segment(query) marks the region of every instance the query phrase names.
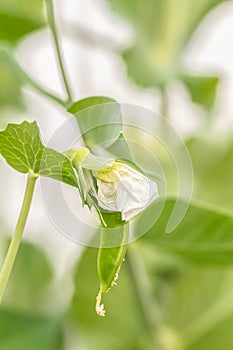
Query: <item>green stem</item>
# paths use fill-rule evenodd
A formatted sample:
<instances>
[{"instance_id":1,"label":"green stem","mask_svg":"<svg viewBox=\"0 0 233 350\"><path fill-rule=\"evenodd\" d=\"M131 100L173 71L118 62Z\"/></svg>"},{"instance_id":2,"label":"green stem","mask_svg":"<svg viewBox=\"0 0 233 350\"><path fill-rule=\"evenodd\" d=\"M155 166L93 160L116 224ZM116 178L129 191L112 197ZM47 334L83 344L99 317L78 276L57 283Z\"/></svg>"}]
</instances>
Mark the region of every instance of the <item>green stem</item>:
<instances>
[{"instance_id":1,"label":"green stem","mask_svg":"<svg viewBox=\"0 0 233 350\"><path fill-rule=\"evenodd\" d=\"M155 301L153 294L151 290L151 281L147 277L147 273L145 270L143 262L142 263L141 258L137 252L137 248L135 244L128 248L127 259L128 266L132 281L135 287L135 292L138 298L143 320L148 333L149 333L151 342L150 347L151 349L155 349L158 345L157 332L161 324L162 320L162 315L159 306Z\"/></svg>"},{"instance_id":2,"label":"green stem","mask_svg":"<svg viewBox=\"0 0 233 350\"><path fill-rule=\"evenodd\" d=\"M16 228L9 247L3 266L0 276L0 304L2 299L10 274L12 270L15 259L18 251L22 236L26 223L30 208L34 191L36 180L39 177L31 171L28 176L26 188L22 205Z\"/></svg>"},{"instance_id":3,"label":"green stem","mask_svg":"<svg viewBox=\"0 0 233 350\"><path fill-rule=\"evenodd\" d=\"M14 56L13 51L9 45L5 45L4 47L1 47L0 52L0 58L4 58L21 82L27 84L45 96L48 97L57 103L64 107L66 106L66 102L62 100L58 97L51 93L46 90L31 78L22 68L17 61Z\"/></svg>"},{"instance_id":4,"label":"green stem","mask_svg":"<svg viewBox=\"0 0 233 350\"><path fill-rule=\"evenodd\" d=\"M161 92L161 105L160 112L163 118L161 120L161 131L165 142L169 142L171 137L168 125L169 119L169 102L167 93L166 89L163 89Z\"/></svg>"},{"instance_id":5,"label":"green stem","mask_svg":"<svg viewBox=\"0 0 233 350\"><path fill-rule=\"evenodd\" d=\"M61 99L43 88L43 87L36 82L19 66L17 68L19 73L25 82L26 83L42 94L47 97L64 107L66 107L66 102Z\"/></svg>"},{"instance_id":6,"label":"green stem","mask_svg":"<svg viewBox=\"0 0 233 350\"><path fill-rule=\"evenodd\" d=\"M69 82L68 81L67 75L63 58L61 45L60 45L58 33L56 25L55 17L54 13L53 0L46 0L47 15L48 19L48 23L51 29L53 35L59 66L64 85L67 95L67 100L66 102L68 107L72 102L72 95Z\"/></svg>"},{"instance_id":7,"label":"green stem","mask_svg":"<svg viewBox=\"0 0 233 350\"><path fill-rule=\"evenodd\" d=\"M161 106L160 111L162 116L167 120L169 119L168 104L168 98L167 93L165 89L164 88L161 92Z\"/></svg>"}]
</instances>

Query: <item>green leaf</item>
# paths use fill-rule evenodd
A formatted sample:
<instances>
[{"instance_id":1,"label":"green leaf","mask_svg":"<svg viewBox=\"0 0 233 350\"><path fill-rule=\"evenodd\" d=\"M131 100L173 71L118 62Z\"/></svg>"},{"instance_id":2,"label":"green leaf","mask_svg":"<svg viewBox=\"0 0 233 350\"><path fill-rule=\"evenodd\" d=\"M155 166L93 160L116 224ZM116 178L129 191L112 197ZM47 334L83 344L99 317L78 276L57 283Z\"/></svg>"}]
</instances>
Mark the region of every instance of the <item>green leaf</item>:
<instances>
[{"instance_id":1,"label":"green leaf","mask_svg":"<svg viewBox=\"0 0 233 350\"><path fill-rule=\"evenodd\" d=\"M225 214L191 204L186 215L180 225L170 234L165 233L165 229L173 208L175 204L175 200L168 200L166 203L160 218L144 236L141 240L141 244L148 246L148 249L154 249L153 245L168 252L173 253L193 262L206 265L211 264L216 265L233 264L233 237L231 233L233 230L233 218ZM161 204L158 200L142 213L135 229L137 237L137 232L142 232L151 215L155 215Z\"/></svg>"},{"instance_id":2,"label":"green leaf","mask_svg":"<svg viewBox=\"0 0 233 350\"><path fill-rule=\"evenodd\" d=\"M60 153L52 149L46 148L44 148L44 152L41 160L39 172L40 175L52 178L56 180L61 181L72 186L77 187L78 187L78 180L70 161L67 157Z\"/></svg>"},{"instance_id":3,"label":"green leaf","mask_svg":"<svg viewBox=\"0 0 233 350\"><path fill-rule=\"evenodd\" d=\"M233 325L233 315L231 312L230 314L226 313L226 317L222 319L220 318L220 319L215 326L216 327L211 327L211 329L193 344L188 347L188 350L204 350L208 349L215 350L219 350L224 343L224 350L230 350L232 349L233 339L232 331Z\"/></svg>"},{"instance_id":4,"label":"green leaf","mask_svg":"<svg viewBox=\"0 0 233 350\"><path fill-rule=\"evenodd\" d=\"M52 319L41 317L34 315L27 315L10 311L1 308L0 313L0 346L1 350L32 350L30 349L39 350L60 350L64 349L63 341L63 337L62 333L61 328L57 321Z\"/></svg>"},{"instance_id":5,"label":"green leaf","mask_svg":"<svg viewBox=\"0 0 233 350\"><path fill-rule=\"evenodd\" d=\"M227 140L219 138L219 142L216 142L217 138L215 137L208 138L200 137L188 141L186 145L187 145L192 162L194 173L194 197L198 200L226 211L233 212L233 185L232 187L233 169L232 165L233 161L233 145L232 141L226 142Z\"/></svg>"},{"instance_id":6,"label":"green leaf","mask_svg":"<svg viewBox=\"0 0 233 350\"><path fill-rule=\"evenodd\" d=\"M107 226L101 229L101 242L98 255L98 272L100 284L100 292L103 294L110 289L113 284L115 279L117 279L119 270L123 261L124 257L126 253L128 240L128 224L121 219L121 213L102 213L103 218Z\"/></svg>"},{"instance_id":7,"label":"green leaf","mask_svg":"<svg viewBox=\"0 0 233 350\"><path fill-rule=\"evenodd\" d=\"M219 81L216 77L211 77L191 76L185 75L182 77L183 81L188 88L190 92L193 103L197 103L203 106L207 109L211 109L214 103L215 99L217 86Z\"/></svg>"},{"instance_id":8,"label":"green leaf","mask_svg":"<svg viewBox=\"0 0 233 350\"><path fill-rule=\"evenodd\" d=\"M6 306L17 309L30 310L34 312L41 311L43 299L45 297L47 289L52 279L52 269L45 254L38 247L22 241L16 260L14 267L9 280L3 301L3 305ZM7 248L9 241L1 237L0 242L1 247L5 247L4 251L2 251L2 257L6 256Z\"/></svg>"},{"instance_id":9,"label":"green leaf","mask_svg":"<svg viewBox=\"0 0 233 350\"><path fill-rule=\"evenodd\" d=\"M233 273L232 269L201 268L196 268L184 267L172 275L161 275L161 282L163 286L158 292L160 294L159 298L163 304L166 317L166 327L174 332L180 341L181 349L194 350L204 350L208 349L215 350L219 349L220 342L225 349L232 349L233 335L229 328L232 327L233 305L233 297L231 292L233 284ZM166 343L166 338L163 342Z\"/></svg>"},{"instance_id":10,"label":"green leaf","mask_svg":"<svg viewBox=\"0 0 233 350\"><path fill-rule=\"evenodd\" d=\"M136 83L136 84L145 88L157 87L163 90L169 82L177 78L178 78L178 74L177 69L171 66L166 68L160 67L159 69L159 64L153 62L153 60L149 61L145 52L145 48L138 44L138 47L127 50L122 53L122 56L127 66L127 71L128 75L132 81ZM160 66L162 65L160 62Z\"/></svg>"},{"instance_id":11,"label":"green leaf","mask_svg":"<svg viewBox=\"0 0 233 350\"><path fill-rule=\"evenodd\" d=\"M0 40L6 40L15 43L21 38L27 34L39 28L45 24L43 13L43 0L36 0L32 1L28 0L23 0L19 1L15 0L1 0L0 7Z\"/></svg>"},{"instance_id":12,"label":"green leaf","mask_svg":"<svg viewBox=\"0 0 233 350\"><path fill-rule=\"evenodd\" d=\"M126 64L129 77L136 83L146 88L151 87L156 87L163 89L175 79L183 80L182 58L184 49L191 38L196 28L201 22L206 14L217 5L223 2L222 0L199 0L195 1L177 0L140 0L136 1L128 0L108 0L114 10L127 19L133 26L135 33L135 40L133 46L121 53ZM211 98L208 96L208 104L205 99L203 105L206 108L210 103ZM202 99L199 99L198 103L202 103Z\"/></svg>"},{"instance_id":13,"label":"green leaf","mask_svg":"<svg viewBox=\"0 0 233 350\"><path fill-rule=\"evenodd\" d=\"M107 150L110 154L115 156L116 158L126 160L131 160L131 156L127 142L123 133L121 132L119 136L114 143L107 148Z\"/></svg>"},{"instance_id":14,"label":"green leaf","mask_svg":"<svg viewBox=\"0 0 233 350\"><path fill-rule=\"evenodd\" d=\"M5 130L0 132L0 151L1 153L8 163L11 166L18 171L23 173L27 173L31 170L37 173L39 172L41 157L42 159L43 149L44 149L40 139L39 130L37 126L36 122L30 123L26 121L20 124L8 124Z\"/></svg>"},{"instance_id":15,"label":"green leaf","mask_svg":"<svg viewBox=\"0 0 233 350\"><path fill-rule=\"evenodd\" d=\"M108 97L100 96L95 96L86 98L75 103L70 107L68 111L76 117L79 126L84 140L87 147L96 149L97 148L106 148L113 144L119 136L122 130L122 118L119 104L115 100Z\"/></svg>"},{"instance_id":16,"label":"green leaf","mask_svg":"<svg viewBox=\"0 0 233 350\"><path fill-rule=\"evenodd\" d=\"M2 50L9 42L15 44L23 37L28 34L46 24L43 14L43 0L1 0L0 3L0 77L1 84L0 95L0 107L11 106L23 109L25 107L22 98L20 88L22 83L20 78L13 69L7 57L6 59L4 51L2 55Z\"/></svg>"},{"instance_id":17,"label":"green leaf","mask_svg":"<svg viewBox=\"0 0 233 350\"><path fill-rule=\"evenodd\" d=\"M41 143L40 132L36 122L31 122L25 121L20 124L8 124L5 130L0 131L0 152L10 166L11 166L16 170L23 173L27 173L32 171L37 174L55 179L66 183L72 186L78 187L77 178L70 161L66 156L56 151L46 147Z\"/></svg>"}]
</instances>

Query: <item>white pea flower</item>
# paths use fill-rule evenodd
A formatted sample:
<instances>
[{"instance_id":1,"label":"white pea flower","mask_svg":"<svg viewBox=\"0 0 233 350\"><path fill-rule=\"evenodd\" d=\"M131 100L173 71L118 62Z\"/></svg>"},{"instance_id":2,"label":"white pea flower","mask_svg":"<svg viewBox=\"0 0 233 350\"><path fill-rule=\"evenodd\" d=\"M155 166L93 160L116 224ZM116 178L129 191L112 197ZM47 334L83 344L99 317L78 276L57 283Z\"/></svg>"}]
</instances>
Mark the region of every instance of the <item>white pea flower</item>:
<instances>
[{"instance_id":1,"label":"white pea flower","mask_svg":"<svg viewBox=\"0 0 233 350\"><path fill-rule=\"evenodd\" d=\"M72 150L67 153L71 156L72 161L78 172L81 183L81 193L83 200L90 208L93 207L98 210L93 198L97 200L99 208L111 212L121 212L123 220L127 221L137 215L159 197L157 184L130 166L120 161L95 156L89 152L88 148L82 148L78 150ZM96 178L96 184L90 179Z\"/></svg>"},{"instance_id":2,"label":"white pea flower","mask_svg":"<svg viewBox=\"0 0 233 350\"><path fill-rule=\"evenodd\" d=\"M108 211L115 212L121 212L123 220L127 221L135 216L146 208L153 201L159 197L157 184L128 165L119 161L115 161L113 165L109 169L102 171L93 171L93 175L96 177L98 190L97 192L98 198L98 203L100 207Z\"/></svg>"}]
</instances>

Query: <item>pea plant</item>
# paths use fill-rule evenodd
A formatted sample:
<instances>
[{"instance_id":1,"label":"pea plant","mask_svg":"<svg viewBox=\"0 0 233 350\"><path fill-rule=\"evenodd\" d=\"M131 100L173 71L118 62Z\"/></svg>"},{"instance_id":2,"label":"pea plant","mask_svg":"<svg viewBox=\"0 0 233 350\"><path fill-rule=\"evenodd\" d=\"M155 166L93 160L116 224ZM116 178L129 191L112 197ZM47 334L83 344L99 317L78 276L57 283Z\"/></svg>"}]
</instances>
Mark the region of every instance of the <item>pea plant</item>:
<instances>
[{"instance_id":1,"label":"pea plant","mask_svg":"<svg viewBox=\"0 0 233 350\"><path fill-rule=\"evenodd\" d=\"M24 121L20 124L8 124L5 130L0 132L0 152L10 166L16 170L27 175L27 182L22 206L17 224L2 269L0 277L0 300L2 299L19 247L33 198L33 194L37 179L41 176L49 177L75 187L79 191L83 205L87 205L89 209L95 211L102 228L102 234L98 257L98 270L100 289L96 299L96 311L98 315L105 316L104 306L101 302L101 296L109 290L116 282L119 270L124 258L127 249L128 221L140 212L154 200L158 197L157 185L129 165L113 156L109 158L97 156L90 152L88 148L71 149L61 153L43 145L37 123ZM67 95L67 101L59 101L67 110L73 113L79 123L78 111L100 104L115 103L112 99L105 97L92 97L79 101L73 101L57 32L52 1L48 0L47 5L48 20L53 36L56 50L57 58ZM113 144L120 138L124 138L122 131L122 123L119 109L117 121L114 114L114 122L118 123L117 128L111 127L111 116L104 122L110 125L105 131L93 129L90 133L84 134L84 141L87 146L92 145L97 146L96 134L100 133ZM81 118L79 127L83 130L88 127L95 127L96 121ZM114 246L110 248L106 243L108 235L115 236ZM150 188L149 197L145 196L148 190L149 182L154 186ZM51 96L45 91L43 92L58 102L56 97ZM126 188L131 185L132 189Z\"/></svg>"},{"instance_id":2,"label":"pea plant","mask_svg":"<svg viewBox=\"0 0 233 350\"><path fill-rule=\"evenodd\" d=\"M3 0L0 6L0 77L4 89L0 89L0 105L21 105L20 91L23 86L27 86L59 106L77 125L81 135L80 148L72 145L61 152L44 143L37 121L24 120L20 123L8 123L0 133L0 160L27 177L24 197L15 230L4 254L0 251L3 261L0 274L0 345L10 349L31 349L32 345L47 350L70 349L63 340L72 334L75 349L104 349L217 350L223 345L218 339L225 339L225 350L232 349L233 302L232 293L233 282L232 265L232 166L232 143L223 150L199 135L183 142L174 131L169 122L169 88L175 82L186 88L191 104L201 108L205 121L204 134L214 120L213 111L219 79L213 75L196 74L182 64L182 55L196 28L208 12L222 0L175 1L139 0L105 0L110 9L129 23L136 34L131 46L118 51L129 78L142 89L157 88L161 97L161 112L163 116L158 118L165 147L152 142L150 130L146 134L140 133L139 143L150 142L153 155L158 157L161 166L154 167L144 148L140 158L149 164L152 171L146 171L141 164L135 161L135 153L142 151L127 136L122 103L109 96L91 96L78 100L74 98L59 34L53 0L24 1ZM41 306L34 295L40 294L40 287L46 289L51 274L49 265L39 251L31 245L29 250L22 239L24 233L38 180L42 177L48 178L62 186L68 186L77 193L84 210L89 211L95 220L96 229L75 266L72 277L73 289L65 310L52 316L47 314L41 317L35 314ZM23 69L15 54L14 45L27 34L48 25L52 35L53 45L62 84L66 95L64 99L46 89ZM18 305L22 297L22 305L31 312L30 316L4 309L4 300L11 297L11 291L17 291ZM98 38L98 44L109 50L116 50L109 40ZM76 27L92 45L93 39L89 32ZM192 163L194 172L194 199L192 196ZM173 194L176 180L178 184L178 196ZM40 9L45 6L46 21ZM27 264L31 266L31 271L24 271ZM66 293L61 284L58 291ZM146 124L145 112L141 125ZM169 151L173 162L167 160ZM165 182L160 180L164 172Z\"/></svg>"}]
</instances>

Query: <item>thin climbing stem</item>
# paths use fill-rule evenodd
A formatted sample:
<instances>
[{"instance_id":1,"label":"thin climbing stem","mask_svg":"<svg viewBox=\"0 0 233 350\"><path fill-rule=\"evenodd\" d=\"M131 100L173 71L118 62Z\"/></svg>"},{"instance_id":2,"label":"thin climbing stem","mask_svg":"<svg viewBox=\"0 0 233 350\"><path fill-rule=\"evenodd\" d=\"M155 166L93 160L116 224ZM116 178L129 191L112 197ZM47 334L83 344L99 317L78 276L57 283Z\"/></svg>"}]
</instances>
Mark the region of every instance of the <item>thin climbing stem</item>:
<instances>
[{"instance_id":1,"label":"thin climbing stem","mask_svg":"<svg viewBox=\"0 0 233 350\"><path fill-rule=\"evenodd\" d=\"M60 44L58 32L55 19L54 11L53 0L46 0L46 4L47 12L48 23L51 29L53 36L56 51L59 67L62 78L67 95L67 100L66 102L68 107L72 102L72 100L73 100L67 73L66 71L65 64L63 56L61 44Z\"/></svg>"},{"instance_id":2,"label":"thin climbing stem","mask_svg":"<svg viewBox=\"0 0 233 350\"><path fill-rule=\"evenodd\" d=\"M165 142L170 142L169 141L171 136L170 133L170 128L168 127L169 117L169 102L167 93L166 89L163 89L161 92L161 103L160 112L162 117L160 121L161 123L161 131ZM166 144L168 143L164 143Z\"/></svg>"},{"instance_id":3,"label":"thin climbing stem","mask_svg":"<svg viewBox=\"0 0 233 350\"><path fill-rule=\"evenodd\" d=\"M27 180L26 188L22 205L16 228L9 247L2 269L0 276L0 303L1 303L7 283L11 273L14 263L20 244L26 223L30 209L32 201L36 180L39 176L30 171Z\"/></svg>"},{"instance_id":4,"label":"thin climbing stem","mask_svg":"<svg viewBox=\"0 0 233 350\"><path fill-rule=\"evenodd\" d=\"M14 55L13 50L10 45L4 45L4 46L0 48L0 58L1 58L7 62L10 66L12 70L18 78L23 84L26 84L33 88L45 96L49 98L64 107L66 106L66 102L60 99L60 98L48 91L39 84L32 78L26 72L20 65L17 61Z\"/></svg>"},{"instance_id":5,"label":"thin climbing stem","mask_svg":"<svg viewBox=\"0 0 233 350\"><path fill-rule=\"evenodd\" d=\"M164 88L161 92L161 104L160 111L162 116L167 120L169 119L168 101L167 91Z\"/></svg>"}]
</instances>

